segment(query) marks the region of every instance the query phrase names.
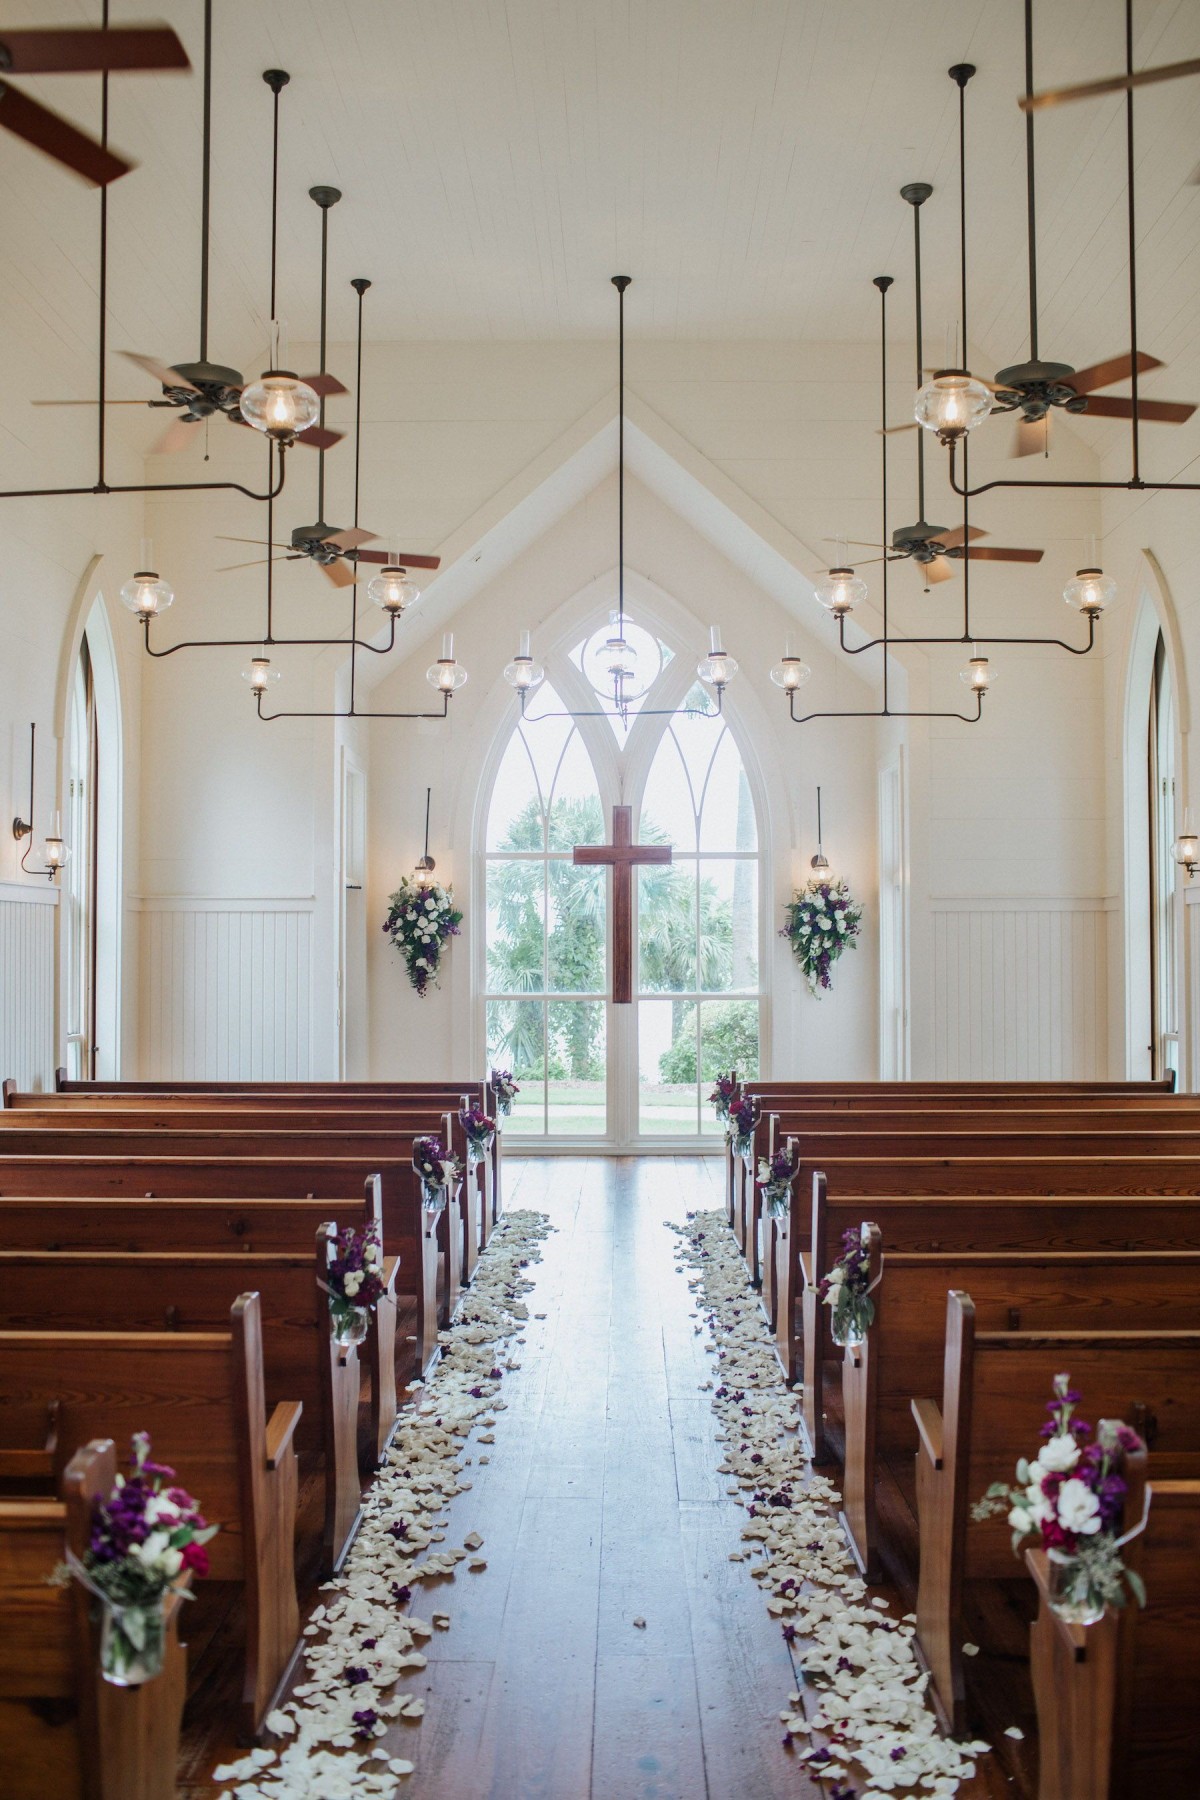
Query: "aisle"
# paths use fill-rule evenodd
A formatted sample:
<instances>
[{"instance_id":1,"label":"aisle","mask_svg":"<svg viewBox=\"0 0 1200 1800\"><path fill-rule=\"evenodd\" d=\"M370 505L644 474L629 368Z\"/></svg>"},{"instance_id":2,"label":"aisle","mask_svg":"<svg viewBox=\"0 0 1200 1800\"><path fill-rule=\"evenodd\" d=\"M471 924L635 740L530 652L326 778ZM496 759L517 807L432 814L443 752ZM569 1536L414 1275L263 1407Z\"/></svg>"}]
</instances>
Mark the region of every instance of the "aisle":
<instances>
[{"instance_id":1,"label":"aisle","mask_svg":"<svg viewBox=\"0 0 1200 1800\"><path fill-rule=\"evenodd\" d=\"M449 1542L475 1530L485 1539L486 1572L427 1590L452 1623L430 1641L428 1674L411 1685L426 1697L428 1711L409 1752L418 1765L410 1791L429 1800L744 1800L805 1799L818 1793L781 1745L778 1709L793 1680L784 1644L744 1566L730 1563L745 1516L725 1491L709 1395L699 1390L712 1371L664 1221L721 1201L715 1159L505 1161L506 1204L545 1210L558 1229L546 1242L529 1304L532 1315L519 1371L507 1377L493 1445L469 1444L471 1491L452 1502Z\"/></svg>"}]
</instances>

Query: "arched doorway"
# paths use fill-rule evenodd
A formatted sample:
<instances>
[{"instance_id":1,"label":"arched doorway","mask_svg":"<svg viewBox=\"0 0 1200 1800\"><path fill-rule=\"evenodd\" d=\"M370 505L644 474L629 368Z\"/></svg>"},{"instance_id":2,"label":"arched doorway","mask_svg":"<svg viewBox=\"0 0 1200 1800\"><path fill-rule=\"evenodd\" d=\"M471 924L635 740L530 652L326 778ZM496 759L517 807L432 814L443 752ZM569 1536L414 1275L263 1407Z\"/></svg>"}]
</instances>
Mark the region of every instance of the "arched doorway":
<instances>
[{"instance_id":1,"label":"arched doorway","mask_svg":"<svg viewBox=\"0 0 1200 1800\"><path fill-rule=\"evenodd\" d=\"M638 650L645 687L627 726L600 715L599 680L592 687L594 634L547 664L547 678L504 745L487 811L483 855L486 898L485 1030L489 1061L512 1069L522 1089L510 1126L513 1136L565 1146L575 1141L616 1148L697 1143L717 1132L706 1094L719 1068L757 1072L761 1032L763 907L758 812L744 759L731 722L657 710L709 706L704 689L689 680L692 665L664 639L635 619L626 627ZM616 803L633 805L638 839L672 845L672 864L639 869L635 895L635 1001L630 1007L610 1004L607 876L572 862L573 845L605 842Z\"/></svg>"}]
</instances>

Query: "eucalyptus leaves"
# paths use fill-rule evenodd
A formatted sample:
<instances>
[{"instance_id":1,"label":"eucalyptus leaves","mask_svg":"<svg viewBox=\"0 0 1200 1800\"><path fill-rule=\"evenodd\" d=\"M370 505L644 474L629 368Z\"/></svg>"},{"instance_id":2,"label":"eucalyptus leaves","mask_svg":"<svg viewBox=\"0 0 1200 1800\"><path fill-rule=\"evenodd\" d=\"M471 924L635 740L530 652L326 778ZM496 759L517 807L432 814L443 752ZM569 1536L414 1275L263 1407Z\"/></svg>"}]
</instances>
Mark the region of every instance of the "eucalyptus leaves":
<instances>
[{"instance_id":1,"label":"eucalyptus leaves","mask_svg":"<svg viewBox=\"0 0 1200 1800\"><path fill-rule=\"evenodd\" d=\"M787 922L779 934L789 940L814 998L831 987L831 969L847 946L855 948L853 941L860 931L863 914L862 905L851 897L848 885L843 879L812 878L803 890L797 890L786 910Z\"/></svg>"}]
</instances>

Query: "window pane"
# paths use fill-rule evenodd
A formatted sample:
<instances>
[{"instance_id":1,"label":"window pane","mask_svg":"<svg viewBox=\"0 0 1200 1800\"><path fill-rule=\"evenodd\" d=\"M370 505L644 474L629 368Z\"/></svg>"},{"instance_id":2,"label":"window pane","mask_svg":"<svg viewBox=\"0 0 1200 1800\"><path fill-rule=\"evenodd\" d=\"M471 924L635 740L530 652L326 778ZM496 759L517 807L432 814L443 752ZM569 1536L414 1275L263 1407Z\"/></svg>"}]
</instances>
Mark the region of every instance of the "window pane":
<instances>
[{"instance_id":1,"label":"window pane","mask_svg":"<svg viewBox=\"0 0 1200 1800\"><path fill-rule=\"evenodd\" d=\"M756 988L758 983L758 917L757 896L758 868L757 861L701 859L699 866L699 987L706 992Z\"/></svg>"},{"instance_id":2,"label":"window pane","mask_svg":"<svg viewBox=\"0 0 1200 1800\"><path fill-rule=\"evenodd\" d=\"M487 1008L488 1066L510 1069L521 1089L515 1100L505 1129L523 1135L544 1135L544 1002L529 1000L488 1001Z\"/></svg>"},{"instance_id":3,"label":"window pane","mask_svg":"<svg viewBox=\"0 0 1200 1800\"><path fill-rule=\"evenodd\" d=\"M644 992L689 991L696 987L696 864L685 860L668 865L644 865L638 868L638 926L639 988Z\"/></svg>"},{"instance_id":4,"label":"window pane","mask_svg":"<svg viewBox=\"0 0 1200 1800\"><path fill-rule=\"evenodd\" d=\"M706 783L715 752L725 733L724 721L718 716L709 717L686 715L672 721L672 729L676 734L680 752L687 769L694 798L694 812L699 813ZM709 693L698 683L686 698L687 706L703 707L711 704Z\"/></svg>"},{"instance_id":5,"label":"window pane","mask_svg":"<svg viewBox=\"0 0 1200 1800\"><path fill-rule=\"evenodd\" d=\"M544 990L544 891L545 865L540 859L527 861L489 861L487 868L487 986L494 993L536 993Z\"/></svg>"},{"instance_id":6,"label":"window pane","mask_svg":"<svg viewBox=\"0 0 1200 1800\"><path fill-rule=\"evenodd\" d=\"M568 849L577 844L603 842L605 838L605 820L596 779L588 752L578 733L574 731L568 740L556 773L550 810L549 844L552 849Z\"/></svg>"},{"instance_id":7,"label":"window pane","mask_svg":"<svg viewBox=\"0 0 1200 1800\"><path fill-rule=\"evenodd\" d=\"M549 861L548 988L551 992L602 992L606 991L606 947L607 873L604 868L578 867L565 860Z\"/></svg>"},{"instance_id":8,"label":"window pane","mask_svg":"<svg viewBox=\"0 0 1200 1800\"><path fill-rule=\"evenodd\" d=\"M642 800L639 836L641 842L666 842L685 851L695 850L696 845L695 822L695 803L684 763L672 729L669 725L659 742Z\"/></svg>"},{"instance_id":9,"label":"window pane","mask_svg":"<svg viewBox=\"0 0 1200 1800\"><path fill-rule=\"evenodd\" d=\"M547 680L537 691L530 703L533 720L517 728L524 737L537 775L538 785L543 805L548 808L554 781L564 749L575 728L570 717L543 717L543 713L560 713L564 710L562 700Z\"/></svg>"},{"instance_id":10,"label":"window pane","mask_svg":"<svg viewBox=\"0 0 1200 1800\"><path fill-rule=\"evenodd\" d=\"M697 1018L695 1002L676 1000L642 1000L639 1005L639 1130L648 1135L694 1135L698 1129L697 1100Z\"/></svg>"},{"instance_id":11,"label":"window pane","mask_svg":"<svg viewBox=\"0 0 1200 1800\"><path fill-rule=\"evenodd\" d=\"M735 850L756 851L757 843L753 802L743 764L732 734L726 729L721 738L709 770L702 803L700 846L702 850L729 851Z\"/></svg>"},{"instance_id":12,"label":"window pane","mask_svg":"<svg viewBox=\"0 0 1200 1800\"><path fill-rule=\"evenodd\" d=\"M707 1104L707 1096L718 1074L736 1069L740 1077L753 1077L759 1074L759 1003L757 999L733 1001L702 1002L700 1007L701 1061L702 1130L708 1135L720 1135L724 1129Z\"/></svg>"},{"instance_id":13,"label":"window pane","mask_svg":"<svg viewBox=\"0 0 1200 1800\"><path fill-rule=\"evenodd\" d=\"M494 786L488 820L487 849L541 849L543 845L542 810L533 765L521 733L515 730L503 756Z\"/></svg>"},{"instance_id":14,"label":"window pane","mask_svg":"<svg viewBox=\"0 0 1200 1800\"><path fill-rule=\"evenodd\" d=\"M554 1001L548 1002L549 1077L549 1130L552 1135L604 1135L607 1129L606 1080L605 1003Z\"/></svg>"}]
</instances>

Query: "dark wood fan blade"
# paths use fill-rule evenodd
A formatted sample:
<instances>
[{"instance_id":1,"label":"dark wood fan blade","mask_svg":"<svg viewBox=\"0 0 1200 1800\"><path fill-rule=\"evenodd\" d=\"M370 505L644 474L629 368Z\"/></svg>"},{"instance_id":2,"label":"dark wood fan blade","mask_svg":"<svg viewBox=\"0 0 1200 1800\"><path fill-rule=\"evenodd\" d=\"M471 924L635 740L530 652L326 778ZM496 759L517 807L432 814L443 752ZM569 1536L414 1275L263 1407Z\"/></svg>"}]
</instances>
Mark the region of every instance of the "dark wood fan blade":
<instances>
[{"instance_id":1,"label":"dark wood fan blade","mask_svg":"<svg viewBox=\"0 0 1200 1800\"><path fill-rule=\"evenodd\" d=\"M939 536L937 541L944 549L959 548L967 541L988 535L985 530L971 526L967 532L961 526Z\"/></svg>"},{"instance_id":2,"label":"dark wood fan blade","mask_svg":"<svg viewBox=\"0 0 1200 1800\"><path fill-rule=\"evenodd\" d=\"M187 70L190 65L185 49L174 31L165 24L98 29L90 27L68 27L11 31L0 28L0 59L8 71L18 75L146 70Z\"/></svg>"},{"instance_id":3,"label":"dark wood fan blade","mask_svg":"<svg viewBox=\"0 0 1200 1800\"><path fill-rule=\"evenodd\" d=\"M342 440L344 434L314 425L309 428L295 439L296 444L320 450L328 450Z\"/></svg>"},{"instance_id":4,"label":"dark wood fan blade","mask_svg":"<svg viewBox=\"0 0 1200 1800\"><path fill-rule=\"evenodd\" d=\"M1130 378L1133 371L1133 358L1128 352L1121 356L1104 361L1075 372L1066 382L1078 394L1090 394L1093 390L1105 387ZM1165 366L1160 360L1140 350L1137 357L1137 368L1139 374Z\"/></svg>"},{"instance_id":5,"label":"dark wood fan blade","mask_svg":"<svg viewBox=\"0 0 1200 1800\"><path fill-rule=\"evenodd\" d=\"M0 125L93 184L103 186L125 174L136 165L110 151L59 115L0 80Z\"/></svg>"},{"instance_id":6,"label":"dark wood fan blade","mask_svg":"<svg viewBox=\"0 0 1200 1800\"><path fill-rule=\"evenodd\" d=\"M1031 455L1040 455L1048 452L1050 420L1048 415L1040 420L1020 420L1016 428L1011 455L1015 457L1023 457Z\"/></svg>"},{"instance_id":7,"label":"dark wood fan blade","mask_svg":"<svg viewBox=\"0 0 1200 1800\"><path fill-rule=\"evenodd\" d=\"M355 584L358 578L355 567L340 560L332 564L318 564L325 576L336 586L340 588Z\"/></svg>"},{"instance_id":8,"label":"dark wood fan blade","mask_svg":"<svg viewBox=\"0 0 1200 1800\"><path fill-rule=\"evenodd\" d=\"M177 370L153 357L139 353L122 351L118 353L146 372L164 388L176 387L193 391L197 391L192 383L182 376Z\"/></svg>"},{"instance_id":9,"label":"dark wood fan blade","mask_svg":"<svg viewBox=\"0 0 1200 1800\"><path fill-rule=\"evenodd\" d=\"M378 535L355 527L333 532L322 541L344 550L356 549L359 545L373 541Z\"/></svg>"},{"instance_id":10,"label":"dark wood fan blade","mask_svg":"<svg viewBox=\"0 0 1200 1800\"><path fill-rule=\"evenodd\" d=\"M435 570L440 567L440 558L436 556L424 555L402 552L360 550L355 551L355 561L389 566Z\"/></svg>"},{"instance_id":11,"label":"dark wood fan blade","mask_svg":"<svg viewBox=\"0 0 1200 1800\"><path fill-rule=\"evenodd\" d=\"M952 578L954 571L954 564L947 558L938 556L932 563L924 566L922 573L927 584L934 585Z\"/></svg>"},{"instance_id":12,"label":"dark wood fan blade","mask_svg":"<svg viewBox=\"0 0 1200 1800\"><path fill-rule=\"evenodd\" d=\"M1024 96L1019 99L1019 105L1023 111L1033 111L1068 102L1115 93L1142 86L1200 73L1200 57L1174 63Z\"/></svg>"},{"instance_id":13,"label":"dark wood fan blade","mask_svg":"<svg viewBox=\"0 0 1200 1800\"><path fill-rule=\"evenodd\" d=\"M195 439L194 435L198 429L198 422L185 417L175 418L150 448L149 455L175 454L189 447Z\"/></svg>"},{"instance_id":14,"label":"dark wood fan blade","mask_svg":"<svg viewBox=\"0 0 1200 1800\"><path fill-rule=\"evenodd\" d=\"M1042 549L1012 548L973 545L965 548L960 554L975 560L984 559L1011 562L1033 563L1040 562L1045 554Z\"/></svg>"},{"instance_id":15,"label":"dark wood fan blade","mask_svg":"<svg viewBox=\"0 0 1200 1800\"><path fill-rule=\"evenodd\" d=\"M327 373L300 376L301 380L321 397L325 398L347 393L347 389L336 376Z\"/></svg>"},{"instance_id":16,"label":"dark wood fan blade","mask_svg":"<svg viewBox=\"0 0 1200 1800\"><path fill-rule=\"evenodd\" d=\"M1178 424L1186 423L1196 411L1196 405L1189 403L1178 403L1155 400L1142 400L1139 396L1138 409L1139 420ZM1089 397L1087 416L1107 418L1133 419L1133 402L1125 397L1101 396Z\"/></svg>"}]
</instances>

